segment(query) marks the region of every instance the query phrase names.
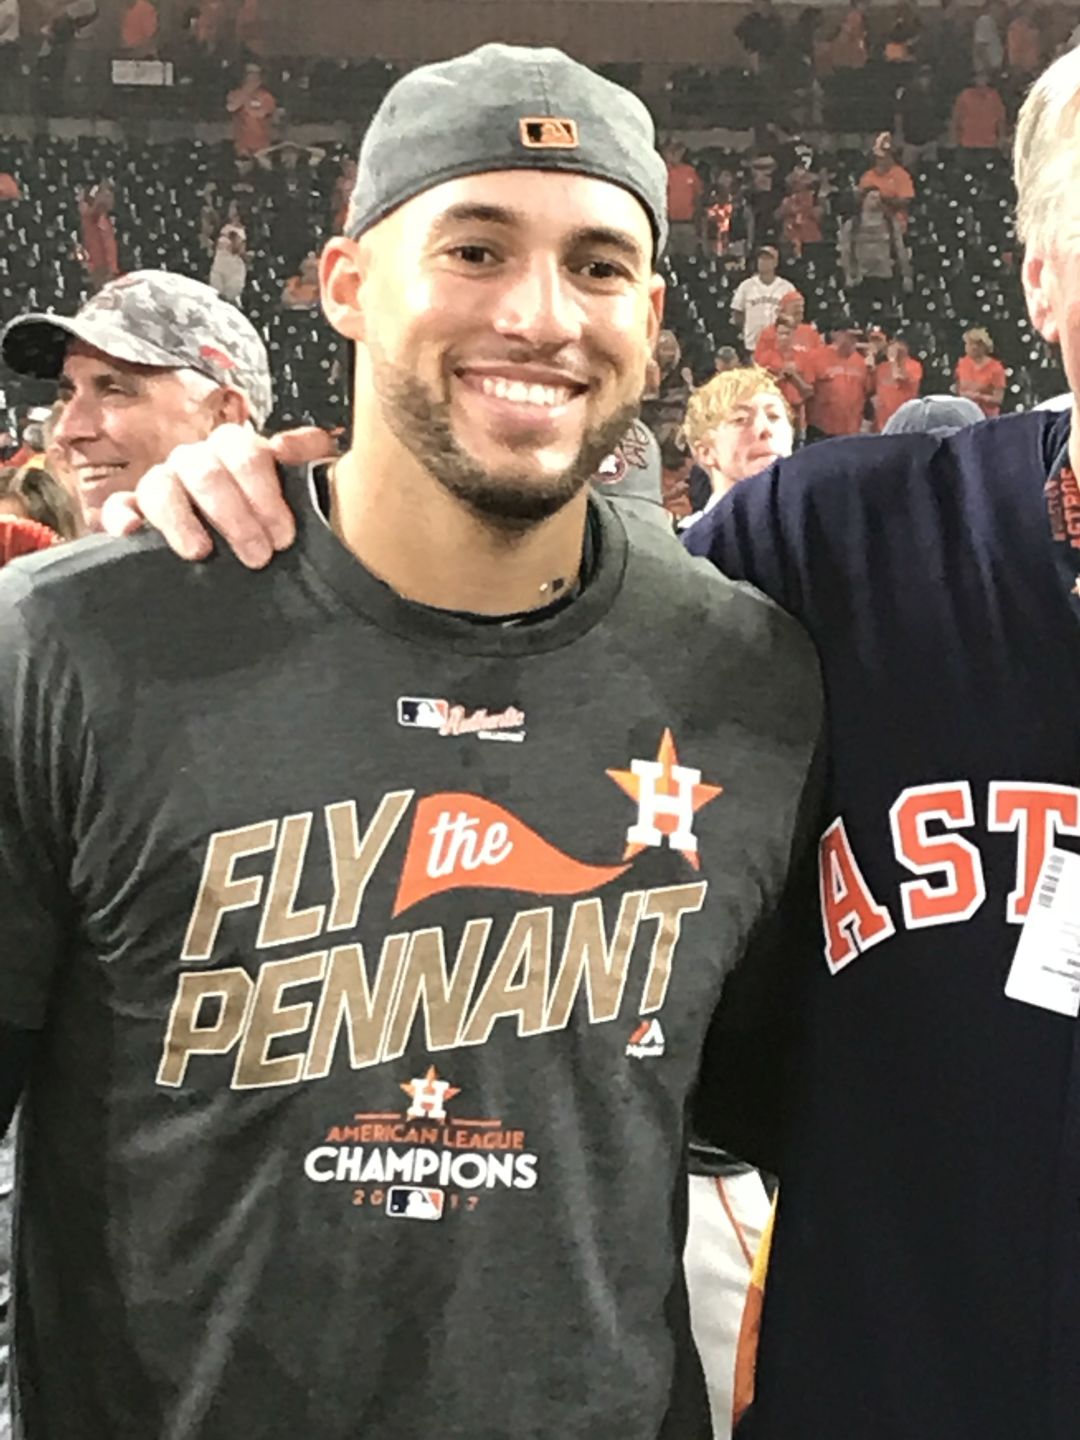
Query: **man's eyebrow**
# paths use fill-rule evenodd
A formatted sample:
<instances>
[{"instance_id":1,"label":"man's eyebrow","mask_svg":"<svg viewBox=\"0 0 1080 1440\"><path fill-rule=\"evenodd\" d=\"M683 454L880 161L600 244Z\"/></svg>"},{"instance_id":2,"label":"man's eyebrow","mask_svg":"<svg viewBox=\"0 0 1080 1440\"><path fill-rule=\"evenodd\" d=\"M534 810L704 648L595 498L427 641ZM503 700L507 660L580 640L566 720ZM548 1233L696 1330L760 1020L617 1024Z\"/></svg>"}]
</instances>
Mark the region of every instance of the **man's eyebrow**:
<instances>
[{"instance_id":1,"label":"man's eyebrow","mask_svg":"<svg viewBox=\"0 0 1080 1440\"><path fill-rule=\"evenodd\" d=\"M461 202L446 209L434 222L431 232L431 238L437 240L456 227L471 224L487 224L511 228L523 226L526 219L521 212L509 207L475 202ZM585 226L571 232L567 242L572 249L598 245L615 250L637 265L645 265L645 254L638 242L627 232L609 226Z\"/></svg>"}]
</instances>

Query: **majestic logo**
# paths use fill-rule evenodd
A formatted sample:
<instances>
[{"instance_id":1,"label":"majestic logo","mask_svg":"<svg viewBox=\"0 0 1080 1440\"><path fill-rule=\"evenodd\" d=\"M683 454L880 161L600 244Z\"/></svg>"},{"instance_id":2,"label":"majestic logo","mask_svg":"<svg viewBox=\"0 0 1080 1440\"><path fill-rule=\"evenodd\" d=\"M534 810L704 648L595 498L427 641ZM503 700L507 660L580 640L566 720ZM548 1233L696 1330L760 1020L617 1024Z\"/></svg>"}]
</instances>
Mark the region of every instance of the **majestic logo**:
<instances>
[{"instance_id":1,"label":"majestic logo","mask_svg":"<svg viewBox=\"0 0 1080 1440\"><path fill-rule=\"evenodd\" d=\"M522 144L527 148L538 149L557 149L578 148L579 143L577 123L571 119L550 117L529 117L519 120L519 131Z\"/></svg>"},{"instance_id":2,"label":"majestic logo","mask_svg":"<svg viewBox=\"0 0 1080 1440\"><path fill-rule=\"evenodd\" d=\"M424 1118L441 1121L446 1118L445 1106L447 1101L460 1093L459 1088L438 1077L434 1065L429 1067L424 1077L401 1084L400 1088L411 1097L411 1103L406 1113L406 1118Z\"/></svg>"},{"instance_id":3,"label":"majestic logo","mask_svg":"<svg viewBox=\"0 0 1080 1440\"><path fill-rule=\"evenodd\" d=\"M638 804L638 819L627 831L624 859L631 860L646 848L662 846L666 837L669 847L680 852L695 870L700 868L697 839L693 829L695 813L723 793L722 787L702 783L700 770L679 765L675 743L670 730L665 729L655 761L632 760L630 771L607 771L608 776Z\"/></svg>"},{"instance_id":4,"label":"majestic logo","mask_svg":"<svg viewBox=\"0 0 1080 1440\"><path fill-rule=\"evenodd\" d=\"M433 730L444 736L476 735L480 739L522 742L525 738L525 714L515 706L492 712L483 707L470 713L463 705L453 705L445 699L426 697L400 697L398 701L398 722L402 727Z\"/></svg>"},{"instance_id":5,"label":"majestic logo","mask_svg":"<svg viewBox=\"0 0 1080 1440\"><path fill-rule=\"evenodd\" d=\"M626 1047L626 1055L640 1059L662 1057L665 1052L665 1037L660 1021L655 1019L643 1020L631 1035Z\"/></svg>"}]
</instances>

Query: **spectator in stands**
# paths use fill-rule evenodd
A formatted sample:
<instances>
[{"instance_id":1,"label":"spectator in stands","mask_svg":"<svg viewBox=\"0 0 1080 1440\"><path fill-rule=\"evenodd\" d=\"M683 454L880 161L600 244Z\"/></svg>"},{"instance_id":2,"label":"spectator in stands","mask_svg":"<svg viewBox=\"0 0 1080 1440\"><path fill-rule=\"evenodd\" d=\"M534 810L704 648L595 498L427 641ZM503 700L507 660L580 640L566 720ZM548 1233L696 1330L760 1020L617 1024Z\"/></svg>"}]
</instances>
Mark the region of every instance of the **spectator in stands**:
<instances>
[{"instance_id":1,"label":"spectator in stands","mask_svg":"<svg viewBox=\"0 0 1080 1440\"><path fill-rule=\"evenodd\" d=\"M310 252L301 263L299 272L288 279L283 289L281 302L284 309L309 311L316 310L319 305L319 258L315 252Z\"/></svg>"},{"instance_id":2,"label":"spectator in stands","mask_svg":"<svg viewBox=\"0 0 1080 1440\"><path fill-rule=\"evenodd\" d=\"M37 467L8 468L0 469L0 516L32 520L48 527L64 540L76 539L81 532L81 520L71 496L60 481L43 468Z\"/></svg>"},{"instance_id":3,"label":"spectator in stands","mask_svg":"<svg viewBox=\"0 0 1080 1440\"><path fill-rule=\"evenodd\" d=\"M276 99L263 83L263 72L258 64L250 63L245 66L242 84L228 94L226 105L227 112L233 117L233 142L236 155L253 156L267 149L271 143L273 122L277 107Z\"/></svg>"},{"instance_id":4,"label":"spectator in stands","mask_svg":"<svg viewBox=\"0 0 1080 1440\"><path fill-rule=\"evenodd\" d=\"M5 168L0 167L0 202L16 202L22 199L21 188L14 176Z\"/></svg>"},{"instance_id":5,"label":"spectator in stands","mask_svg":"<svg viewBox=\"0 0 1080 1440\"><path fill-rule=\"evenodd\" d=\"M781 300L775 324L762 332L754 352L754 362L774 375L791 411L797 435L801 437L806 431L806 403L812 397L814 385L813 357L823 344L822 337L815 326L805 322L805 301L800 291L793 291Z\"/></svg>"},{"instance_id":6,"label":"spectator in stands","mask_svg":"<svg viewBox=\"0 0 1080 1440\"><path fill-rule=\"evenodd\" d=\"M660 332L657 338L655 357L647 366L645 391L641 407L641 418L661 444L669 434L678 429L684 418L686 405L694 382L690 369L682 364L682 350L678 339L672 330L665 329Z\"/></svg>"},{"instance_id":7,"label":"spectator in stands","mask_svg":"<svg viewBox=\"0 0 1080 1440\"><path fill-rule=\"evenodd\" d=\"M670 226L669 250L673 255L692 255L700 248L702 207L704 195L704 184L698 170L687 158L686 146L677 140L670 140L664 150L668 179L668 210Z\"/></svg>"},{"instance_id":8,"label":"spectator in stands","mask_svg":"<svg viewBox=\"0 0 1080 1440\"><path fill-rule=\"evenodd\" d=\"M922 35L922 22L916 7L910 0L901 0L889 29L884 46L883 57L886 62L895 66L910 66L914 64Z\"/></svg>"},{"instance_id":9,"label":"spectator in stands","mask_svg":"<svg viewBox=\"0 0 1080 1440\"><path fill-rule=\"evenodd\" d=\"M922 363L911 356L907 341L901 337L895 337L886 345L884 358L879 360L873 371L873 400L874 430L880 433L897 410L907 402L918 397L923 377Z\"/></svg>"},{"instance_id":10,"label":"spectator in stands","mask_svg":"<svg viewBox=\"0 0 1080 1440\"><path fill-rule=\"evenodd\" d=\"M936 80L933 68L929 64L923 63L916 68L913 78L897 90L894 126L897 144L901 147L905 169L913 166L923 157L936 158L937 146L947 129L950 107L943 88Z\"/></svg>"},{"instance_id":11,"label":"spectator in stands","mask_svg":"<svg viewBox=\"0 0 1080 1440\"><path fill-rule=\"evenodd\" d=\"M297 266L310 248L313 235L319 230L325 198L317 182L316 172L326 153L323 147L302 145L290 139L261 152L256 158L257 163L270 177L263 191L269 201L274 220L274 242L290 267Z\"/></svg>"},{"instance_id":12,"label":"spectator in stands","mask_svg":"<svg viewBox=\"0 0 1080 1440\"><path fill-rule=\"evenodd\" d=\"M772 0L754 0L753 7L739 22L735 28L735 36L749 57L751 69L756 72L768 67L776 62L784 45L784 28L782 19L775 9Z\"/></svg>"},{"instance_id":13,"label":"spectator in stands","mask_svg":"<svg viewBox=\"0 0 1080 1440\"><path fill-rule=\"evenodd\" d=\"M898 278L906 292L914 288L910 257L898 220L888 212L880 192L875 188L858 192L856 213L840 225L838 237L839 259L849 300L859 298L861 311L875 305L890 308L895 307Z\"/></svg>"},{"instance_id":14,"label":"spectator in stands","mask_svg":"<svg viewBox=\"0 0 1080 1440\"><path fill-rule=\"evenodd\" d=\"M779 233L779 223L778 210L781 198L775 188L775 178L778 168L776 159L770 154L757 154L750 161L750 187L747 198L750 226L749 242L752 248L775 244Z\"/></svg>"},{"instance_id":15,"label":"spectator in stands","mask_svg":"<svg viewBox=\"0 0 1080 1440\"><path fill-rule=\"evenodd\" d=\"M195 30L196 42L206 58L212 57L218 53L222 42L224 15L224 0L199 0Z\"/></svg>"},{"instance_id":16,"label":"spectator in stands","mask_svg":"<svg viewBox=\"0 0 1080 1440\"><path fill-rule=\"evenodd\" d=\"M929 27L922 59L932 64L939 93L949 108L961 89L969 82L972 73L970 64L971 48L970 35L965 24L963 13L956 0L941 0L937 21Z\"/></svg>"},{"instance_id":17,"label":"spectator in stands","mask_svg":"<svg viewBox=\"0 0 1080 1440\"><path fill-rule=\"evenodd\" d=\"M1000 415L1007 383L1007 376L1003 364L993 356L993 342L987 330L976 326L964 333L965 354L958 362L955 373L955 390L958 395L973 400L988 418Z\"/></svg>"},{"instance_id":18,"label":"spectator in stands","mask_svg":"<svg viewBox=\"0 0 1080 1440\"><path fill-rule=\"evenodd\" d=\"M751 365L715 377L694 392L689 399L683 431L685 442L696 463L708 473L710 492L707 502L679 527L687 528L715 505L734 485L792 453L794 438L791 413L777 383L767 370Z\"/></svg>"},{"instance_id":19,"label":"spectator in stands","mask_svg":"<svg viewBox=\"0 0 1080 1440\"><path fill-rule=\"evenodd\" d=\"M264 24L261 9L260 0L241 0L234 21L234 30L237 49L244 56L258 56L263 54L265 46Z\"/></svg>"},{"instance_id":20,"label":"spectator in stands","mask_svg":"<svg viewBox=\"0 0 1080 1440\"><path fill-rule=\"evenodd\" d=\"M1020 0L1006 31L1006 63L1009 79L1017 89L1024 89L1041 70L1043 62L1043 37L1037 21L1037 12L1033 0Z\"/></svg>"},{"instance_id":21,"label":"spectator in stands","mask_svg":"<svg viewBox=\"0 0 1080 1440\"><path fill-rule=\"evenodd\" d=\"M779 253L773 246L764 246L758 251L755 274L743 280L737 288L732 299L731 314L732 322L741 335L747 355L752 355L761 333L775 321L780 301L795 288L788 280L778 275Z\"/></svg>"},{"instance_id":22,"label":"spectator in stands","mask_svg":"<svg viewBox=\"0 0 1080 1440\"><path fill-rule=\"evenodd\" d=\"M804 169L798 168L791 172L787 181L787 194L779 207L778 216L781 226L781 238L784 249L793 258L801 258L807 246L813 247L822 244L824 209L815 193L816 176Z\"/></svg>"},{"instance_id":23,"label":"spectator in stands","mask_svg":"<svg viewBox=\"0 0 1080 1440\"><path fill-rule=\"evenodd\" d=\"M112 213L115 201L114 191L109 183L101 183L93 188L88 197L82 187L76 187L75 195L80 214L82 258L91 288L96 290L119 276L118 249Z\"/></svg>"},{"instance_id":24,"label":"spectator in stands","mask_svg":"<svg viewBox=\"0 0 1080 1440\"><path fill-rule=\"evenodd\" d=\"M978 72L972 85L966 88L958 95L954 106L952 120L953 141L958 148L981 150L999 149L1004 145L1007 134L1007 112L1000 93L991 85L986 72Z\"/></svg>"},{"instance_id":25,"label":"spectator in stands","mask_svg":"<svg viewBox=\"0 0 1080 1440\"><path fill-rule=\"evenodd\" d=\"M859 350L859 332L850 320L845 317L832 333L831 342L818 350L813 357L814 392L808 407L808 441L860 433L871 384L870 370L866 356Z\"/></svg>"},{"instance_id":26,"label":"spectator in stands","mask_svg":"<svg viewBox=\"0 0 1080 1440\"><path fill-rule=\"evenodd\" d=\"M840 23L838 32L830 48L831 69L861 69L867 63L868 53L866 16L863 0L850 0L849 6Z\"/></svg>"},{"instance_id":27,"label":"spectator in stands","mask_svg":"<svg viewBox=\"0 0 1080 1440\"><path fill-rule=\"evenodd\" d=\"M133 273L88 301L73 319L46 314L24 316L8 326L0 340L2 359L17 373L57 380L62 405L52 442L63 449L75 477L84 526L99 530L101 508L109 493L131 488L151 466L165 459L176 445L204 438L219 425L250 423L261 429L273 406L267 349L248 320L199 282L160 270Z\"/></svg>"},{"instance_id":28,"label":"spectator in stands","mask_svg":"<svg viewBox=\"0 0 1080 1440\"><path fill-rule=\"evenodd\" d=\"M233 220L234 200L230 205L230 214L217 239L214 258L209 277L209 283L222 299L238 305L246 285L247 273L247 250L246 231L242 224Z\"/></svg>"},{"instance_id":29,"label":"spectator in stands","mask_svg":"<svg viewBox=\"0 0 1080 1440\"><path fill-rule=\"evenodd\" d=\"M972 40L972 71L977 76L981 71L989 77L999 77L1003 71L1005 54L1004 47L1004 25L1006 9L1001 0L985 0L974 26Z\"/></svg>"},{"instance_id":30,"label":"spectator in stands","mask_svg":"<svg viewBox=\"0 0 1080 1440\"><path fill-rule=\"evenodd\" d=\"M57 101L62 99L63 87L72 47L78 35L98 19L98 11L96 3L88 9L74 0L69 4L62 4L40 28L41 41L35 64L35 77L38 100L51 110L58 109Z\"/></svg>"},{"instance_id":31,"label":"spectator in stands","mask_svg":"<svg viewBox=\"0 0 1080 1440\"><path fill-rule=\"evenodd\" d=\"M722 374L733 369L739 368L741 364L738 353L734 347L729 345L724 345L717 349L714 356L714 374Z\"/></svg>"},{"instance_id":32,"label":"spectator in stands","mask_svg":"<svg viewBox=\"0 0 1080 1440\"><path fill-rule=\"evenodd\" d=\"M859 182L859 190L876 190L881 196L886 213L896 220L902 234L906 233L910 206L915 196L914 182L909 172L896 159L892 137L888 132L881 132L874 141L872 165L862 175Z\"/></svg>"},{"instance_id":33,"label":"spectator in stands","mask_svg":"<svg viewBox=\"0 0 1080 1440\"><path fill-rule=\"evenodd\" d=\"M131 58L150 58L156 54L159 19L157 9L151 0L131 0L121 17L120 26L120 44L124 52Z\"/></svg>"}]
</instances>

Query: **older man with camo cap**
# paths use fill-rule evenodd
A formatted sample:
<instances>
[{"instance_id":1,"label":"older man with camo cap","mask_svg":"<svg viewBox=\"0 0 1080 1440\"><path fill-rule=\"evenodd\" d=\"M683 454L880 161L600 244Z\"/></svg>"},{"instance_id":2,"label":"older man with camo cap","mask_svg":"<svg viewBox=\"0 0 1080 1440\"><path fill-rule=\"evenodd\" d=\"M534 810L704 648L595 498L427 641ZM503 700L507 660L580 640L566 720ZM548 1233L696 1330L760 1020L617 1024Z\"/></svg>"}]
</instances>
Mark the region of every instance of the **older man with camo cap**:
<instances>
[{"instance_id":1,"label":"older man with camo cap","mask_svg":"<svg viewBox=\"0 0 1080 1440\"><path fill-rule=\"evenodd\" d=\"M74 474L86 528L99 530L101 508L110 493L131 488L151 466L164 460L177 445L201 440L222 424L263 426L272 408L272 388L266 347L251 322L204 283L165 271L138 271L105 286L70 319L47 313L22 316L8 325L0 341L4 361L17 373L56 380L63 406L54 435Z\"/></svg>"}]
</instances>

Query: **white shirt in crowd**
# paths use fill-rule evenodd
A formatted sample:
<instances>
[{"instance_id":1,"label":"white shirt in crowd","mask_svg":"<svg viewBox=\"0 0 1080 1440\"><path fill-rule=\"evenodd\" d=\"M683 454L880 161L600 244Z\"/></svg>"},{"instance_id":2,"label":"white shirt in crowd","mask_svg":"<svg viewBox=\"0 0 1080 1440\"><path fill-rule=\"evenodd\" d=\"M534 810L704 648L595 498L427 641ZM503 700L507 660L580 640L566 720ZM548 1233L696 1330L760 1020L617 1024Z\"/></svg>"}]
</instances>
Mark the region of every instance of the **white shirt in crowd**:
<instances>
[{"instance_id":1,"label":"white shirt in crowd","mask_svg":"<svg viewBox=\"0 0 1080 1440\"><path fill-rule=\"evenodd\" d=\"M739 283L732 300L732 310L744 313L743 343L747 351L752 352L762 332L775 322L780 302L784 296L794 291L795 287L791 282L777 275L767 284L756 274Z\"/></svg>"},{"instance_id":2,"label":"white shirt in crowd","mask_svg":"<svg viewBox=\"0 0 1080 1440\"><path fill-rule=\"evenodd\" d=\"M1001 71L1004 60L1004 51L1002 39L994 18L990 13L984 13L977 18L973 32L973 62L976 70L984 61L992 76Z\"/></svg>"}]
</instances>

